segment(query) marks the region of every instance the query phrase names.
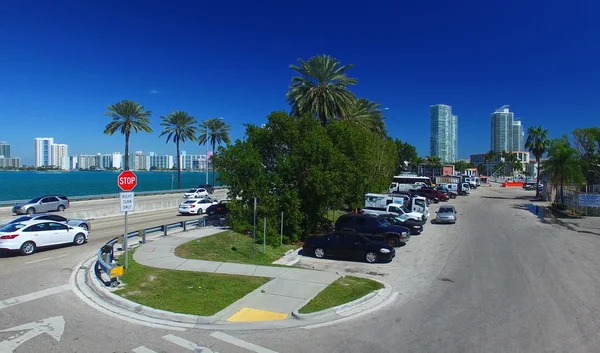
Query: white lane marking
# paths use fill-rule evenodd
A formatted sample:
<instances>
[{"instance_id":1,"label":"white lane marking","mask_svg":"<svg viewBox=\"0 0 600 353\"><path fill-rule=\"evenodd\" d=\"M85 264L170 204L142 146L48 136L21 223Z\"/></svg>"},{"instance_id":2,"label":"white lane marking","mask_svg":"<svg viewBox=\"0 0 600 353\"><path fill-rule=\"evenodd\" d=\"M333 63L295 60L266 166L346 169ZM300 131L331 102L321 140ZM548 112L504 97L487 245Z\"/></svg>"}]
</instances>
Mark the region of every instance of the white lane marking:
<instances>
[{"instance_id":1,"label":"white lane marking","mask_svg":"<svg viewBox=\"0 0 600 353\"><path fill-rule=\"evenodd\" d=\"M209 349L198 344L189 341L174 335L170 334L167 335L162 338L181 347L187 349L191 351L197 352L199 351L205 353L211 353L213 352Z\"/></svg>"},{"instance_id":2,"label":"white lane marking","mask_svg":"<svg viewBox=\"0 0 600 353\"><path fill-rule=\"evenodd\" d=\"M232 336L217 331L210 334L210 336L245 349L258 353L277 353L277 352L242 340Z\"/></svg>"},{"instance_id":3,"label":"white lane marking","mask_svg":"<svg viewBox=\"0 0 600 353\"><path fill-rule=\"evenodd\" d=\"M63 255L52 257L40 259L31 261L25 262L25 264L30 264L45 261L55 259L61 258L66 256L69 254L63 254Z\"/></svg>"},{"instance_id":4,"label":"white lane marking","mask_svg":"<svg viewBox=\"0 0 600 353\"><path fill-rule=\"evenodd\" d=\"M145 347L146 346L141 346L131 350L135 353L157 353L157 352Z\"/></svg>"},{"instance_id":5,"label":"white lane marking","mask_svg":"<svg viewBox=\"0 0 600 353\"><path fill-rule=\"evenodd\" d=\"M0 310L5 308L38 299L55 294L71 290L71 285L69 284L59 286L50 288L36 292L31 293L16 297L7 299L0 301Z\"/></svg>"},{"instance_id":6,"label":"white lane marking","mask_svg":"<svg viewBox=\"0 0 600 353\"><path fill-rule=\"evenodd\" d=\"M398 292L393 292L389 299L383 302L376 306L361 312L354 315L348 316L337 320L306 326L302 328L307 329L312 329L324 327L344 322L352 320L356 318L378 310L383 307L391 303L396 299L399 294Z\"/></svg>"}]
</instances>

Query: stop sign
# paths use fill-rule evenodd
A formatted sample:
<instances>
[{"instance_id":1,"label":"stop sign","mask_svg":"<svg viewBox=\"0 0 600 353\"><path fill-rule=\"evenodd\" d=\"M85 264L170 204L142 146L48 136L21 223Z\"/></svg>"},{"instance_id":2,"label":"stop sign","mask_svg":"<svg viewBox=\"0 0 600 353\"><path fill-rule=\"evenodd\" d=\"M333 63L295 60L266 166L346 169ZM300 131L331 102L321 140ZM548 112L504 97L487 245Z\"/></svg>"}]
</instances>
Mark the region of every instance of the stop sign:
<instances>
[{"instance_id":1,"label":"stop sign","mask_svg":"<svg viewBox=\"0 0 600 353\"><path fill-rule=\"evenodd\" d=\"M132 191L135 187L137 184L137 178L135 174L131 171L129 170L125 170L119 174L117 182L118 186L124 191Z\"/></svg>"}]
</instances>

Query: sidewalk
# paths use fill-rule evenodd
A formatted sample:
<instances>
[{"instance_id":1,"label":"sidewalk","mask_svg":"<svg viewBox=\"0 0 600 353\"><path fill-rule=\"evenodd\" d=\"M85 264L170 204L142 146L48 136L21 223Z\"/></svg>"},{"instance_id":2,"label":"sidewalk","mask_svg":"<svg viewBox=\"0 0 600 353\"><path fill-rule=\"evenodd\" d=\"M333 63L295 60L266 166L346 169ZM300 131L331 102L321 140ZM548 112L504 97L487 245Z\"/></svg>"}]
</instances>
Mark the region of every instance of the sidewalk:
<instances>
[{"instance_id":1,"label":"sidewalk","mask_svg":"<svg viewBox=\"0 0 600 353\"><path fill-rule=\"evenodd\" d=\"M222 229L206 228L153 239L138 247L133 256L134 260L139 263L148 266L166 269L266 277L273 279L215 315L218 320L233 322L250 322L280 320L286 319L293 311L301 308L330 284L341 276L333 273L295 268L278 267L220 262L179 258L175 254L175 247L191 240L219 233Z\"/></svg>"}]
</instances>

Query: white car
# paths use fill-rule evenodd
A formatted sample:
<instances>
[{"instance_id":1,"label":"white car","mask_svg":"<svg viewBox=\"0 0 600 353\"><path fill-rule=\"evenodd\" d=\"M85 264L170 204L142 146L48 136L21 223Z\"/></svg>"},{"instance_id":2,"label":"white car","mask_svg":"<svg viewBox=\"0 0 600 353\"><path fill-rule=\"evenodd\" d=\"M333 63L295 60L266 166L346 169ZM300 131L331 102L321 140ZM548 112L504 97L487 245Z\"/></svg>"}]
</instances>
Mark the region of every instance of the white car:
<instances>
[{"instance_id":1,"label":"white car","mask_svg":"<svg viewBox=\"0 0 600 353\"><path fill-rule=\"evenodd\" d=\"M179 213L184 214L201 214L206 213L207 208L214 205L219 203L209 198L203 198L199 199L187 200L183 202L183 203L179 205Z\"/></svg>"},{"instance_id":2,"label":"white car","mask_svg":"<svg viewBox=\"0 0 600 353\"><path fill-rule=\"evenodd\" d=\"M185 199L189 199L198 198L203 196L207 196L209 195L208 191L204 188L194 188L196 189L192 189L185 193L184 192L184 197Z\"/></svg>"},{"instance_id":3,"label":"white car","mask_svg":"<svg viewBox=\"0 0 600 353\"><path fill-rule=\"evenodd\" d=\"M46 221L29 221L25 223L11 223L6 225L0 229L0 250L5 250L9 251L18 250L24 255L31 255L39 248L63 244L83 245L88 239L88 231L80 227L44 220Z\"/></svg>"}]
</instances>

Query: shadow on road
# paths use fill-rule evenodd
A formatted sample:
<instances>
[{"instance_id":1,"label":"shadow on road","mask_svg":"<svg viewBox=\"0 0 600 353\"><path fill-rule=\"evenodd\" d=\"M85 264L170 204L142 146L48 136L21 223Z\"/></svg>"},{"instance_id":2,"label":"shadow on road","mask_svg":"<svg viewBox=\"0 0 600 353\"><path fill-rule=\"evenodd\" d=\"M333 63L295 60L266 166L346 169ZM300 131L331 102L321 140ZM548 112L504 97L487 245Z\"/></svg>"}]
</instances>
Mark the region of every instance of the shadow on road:
<instances>
[{"instance_id":1,"label":"shadow on road","mask_svg":"<svg viewBox=\"0 0 600 353\"><path fill-rule=\"evenodd\" d=\"M481 196L481 198L493 199L512 200L527 200L531 202L535 202L540 200L532 199L531 196L527 195L528 196L509 197L497 196Z\"/></svg>"}]
</instances>

